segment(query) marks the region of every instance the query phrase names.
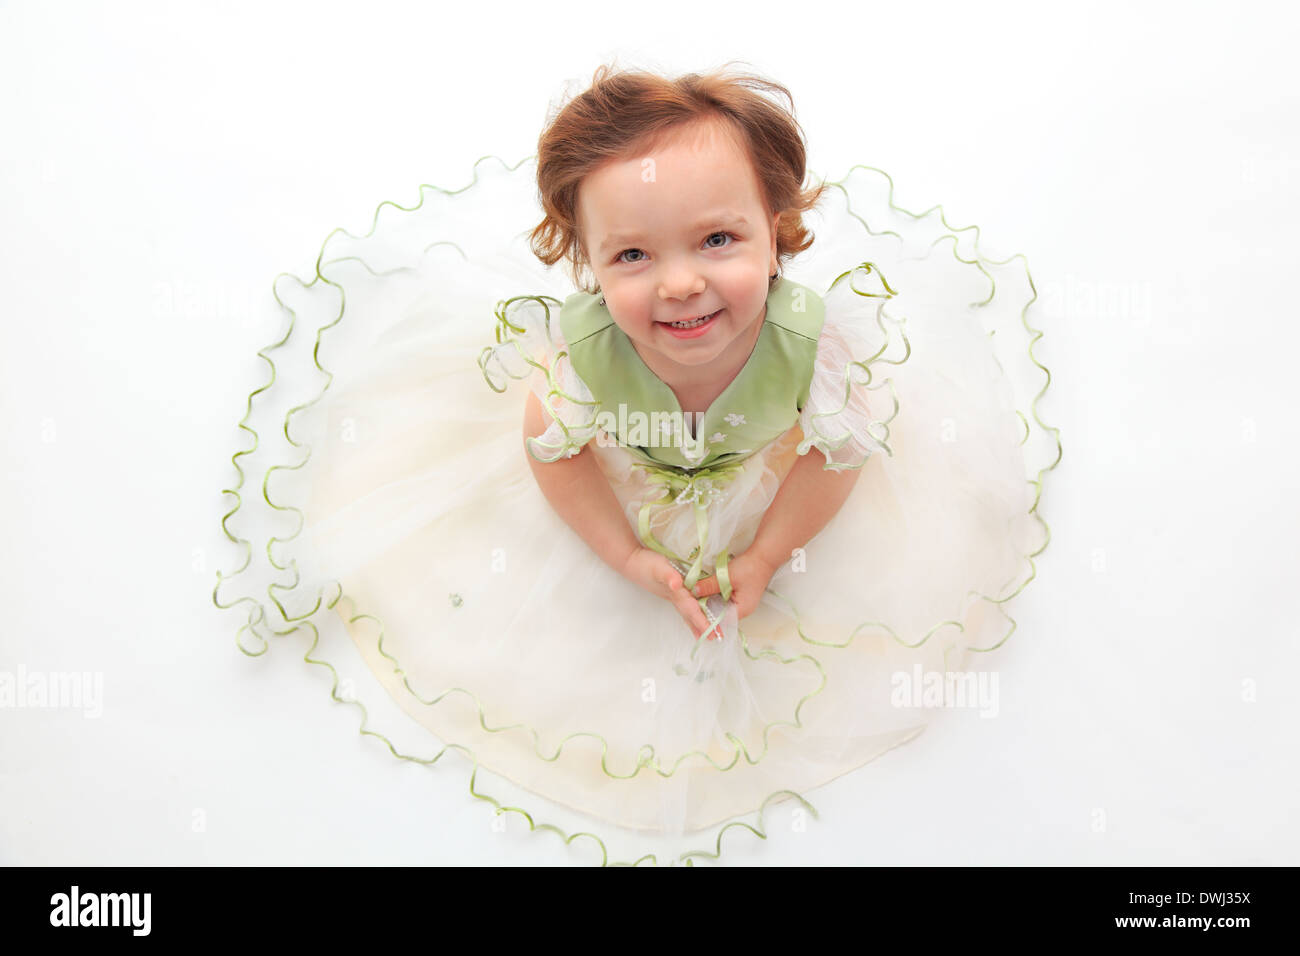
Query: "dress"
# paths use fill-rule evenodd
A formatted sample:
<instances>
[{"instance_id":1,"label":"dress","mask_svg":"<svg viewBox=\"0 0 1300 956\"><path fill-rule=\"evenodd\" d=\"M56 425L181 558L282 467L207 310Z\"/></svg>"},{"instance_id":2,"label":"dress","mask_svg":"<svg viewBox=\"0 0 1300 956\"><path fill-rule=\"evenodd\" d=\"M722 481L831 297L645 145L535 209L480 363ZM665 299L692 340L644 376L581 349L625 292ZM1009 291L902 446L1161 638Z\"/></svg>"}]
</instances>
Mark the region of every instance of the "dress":
<instances>
[{"instance_id":1,"label":"dress","mask_svg":"<svg viewBox=\"0 0 1300 956\"><path fill-rule=\"evenodd\" d=\"M341 704L357 708L359 730L404 759L427 764L440 780L465 773L473 795L535 832L561 836L581 861L686 864L717 859L742 832L763 836L773 813L816 812L806 794L916 736L943 709L934 689L984 669L1015 628L1009 605L1031 579L1049 535L1039 507L1044 475L1061 460L1061 441L1034 408L1050 377L1034 357L1027 308L1036 296L1023 257L991 260L978 249L976 228L951 229L938 209L916 216L893 204L893 181L873 167L854 167L806 218L817 239L773 284L758 341L744 367L697 422L683 414L672 391L652 373L596 296L575 291L561 269L546 270L527 249L526 231L539 220L533 157L513 167L485 156L469 186L452 192L422 185L416 205L381 204L365 236L337 230L325 240L312 281L281 275L274 288L286 318L284 337L260 353L270 370L240 425L255 440L233 457L239 479L221 527L243 556L231 572L219 572L213 602L239 615L238 646L251 656L296 639ZM832 521L774 575L759 607L742 622L721 595L705 602L722 639L697 642L675 608L612 571L548 505L524 455L550 463L589 447L640 540L676 561L690 583L711 573L726 587L726 562L746 548L798 456L816 454L827 468L863 470ZM547 432L524 446L522 410L530 388L550 411Z\"/></svg>"}]
</instances>

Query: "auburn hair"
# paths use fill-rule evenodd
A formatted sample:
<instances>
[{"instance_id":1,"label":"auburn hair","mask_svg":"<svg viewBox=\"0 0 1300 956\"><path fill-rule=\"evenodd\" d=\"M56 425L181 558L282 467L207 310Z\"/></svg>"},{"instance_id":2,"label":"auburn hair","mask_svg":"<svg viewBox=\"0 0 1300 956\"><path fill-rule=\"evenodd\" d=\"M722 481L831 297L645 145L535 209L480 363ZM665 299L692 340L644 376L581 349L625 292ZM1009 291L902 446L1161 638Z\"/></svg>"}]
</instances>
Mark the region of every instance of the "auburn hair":
<instances>
[{"instance_id":1,"label":"auburn hair","mask_svg":"<svg viewBox=\"0 0 1300 956\"><path fill-rule=\"evenodd\" d=\"M589 293L598 292L577 221L578 186L589 173L608 161L627 158L649 151L681 127L702 121L721 121L743 147L754 171L770 216L781 213L777 228L777 262L783 262L812 245L814 234L803 224L802 215L816 205L827 186L823 183L805 187L806 146L789 91L780 84L749 73L729 71L727 67L670 78L641 70L619 70L604 64L596 69L591 86L557 109L540 136L537 151L537 183L544 218L528 235L533 253L548 266L566 259L576 286ZM785 97L788 108L764 94Z\"/></svg>"}]
</instances>

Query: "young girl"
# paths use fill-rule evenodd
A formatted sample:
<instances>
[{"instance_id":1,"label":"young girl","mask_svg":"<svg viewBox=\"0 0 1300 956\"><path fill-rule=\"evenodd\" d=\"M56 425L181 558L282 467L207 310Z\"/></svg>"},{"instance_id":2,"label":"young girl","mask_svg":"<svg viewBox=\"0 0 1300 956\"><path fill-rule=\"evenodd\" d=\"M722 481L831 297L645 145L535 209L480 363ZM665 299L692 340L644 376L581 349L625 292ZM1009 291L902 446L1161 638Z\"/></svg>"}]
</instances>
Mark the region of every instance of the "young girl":
<instances>
[{"instance_id":1,"label":"young girl","mask_svg":"<svg viewBox=\"0 0 1300 956\"><path fill-rule=\"evenodd\" d=\"M781 260L812 244L799 216L822 191L801 192L804 150L792 120L760 97L734 85L701 86L698 96L728 101L738 119L702 111L702 102L680 97L674 113L662 107L654 126L637 111L662 92L652 79L626 78L605 81L605 110L630 120L616 124L562 114L541 142L539 174L550 189L547 220L536 229L546 262L568 253L594 274L601 292L598 315L608 336L624 336L640 361L622 372L667 384L686 421L702 421L743 371L769 390L765 411L783 432L795 427L799 406L790 401L807 382L816 334L812 328L767 317L767 298L809 292L786 282L776 289ZM633 582L676 605L696 635L721 636L689 595L719 594L721 577L741 619L753 612L776 569L819 530L843 503L859 471L826 469L821 454L801 459L764 515L754 540L716 576L697 585L699 566L683 575L680 564L638 540L594 458L585 452L549 467L534 464L533 471L551 504L603 559ZM696 468L720 459L739 460L754 450L730 450L738 443L717 432L707 437L688 425L669 434L696 439L708 452ZM768 333L806 361L750 368L766 323ZM541 403L530 395L524 432L541 438L545 424ZM735 421L755 408L729 393L725 401ZM596 149L575 154L568 148L573 140L599 139ZM571 362L594 347L586 339L571 346ZM761 176L750 152L765 147ZM602 400L607 408L615 404L608 388ZM762 439L750 433L742 444L758 444ZM578 297L570 309L592 307Z\"/></svg>"},{"instance_id":2,"label":"young girl","mask_svg":"<svg viewBox=\"0 0 1300 956\"><path fill-rule=\"evenodd\" d=\"M264 498L279 529L258 530L233 510L224 525L233 541L265 533L269 571L239 570L266 591L232 601L221 574L214 600L247 608L239 646L260 654L271 634L309 636L308 662L329 664L334 699L363 706L361 729L409 760L464 759L473 795L521 815L533 830L580 831L599 845L601 857L683 862L716 855L730 826L760 834L778 802L800 814L808 792L915 736L941 706L997 707L989 670L960 672L971 651L985 660L1015 629L1006 606L1031 578L1047 533L1037 509L1042 474L1059 460L1060 444L1032 407L1047 382L1023 313L1035 296L1022 259L989 260L966 230L899 209L886 176L863 166L836 182L806 185L804 139L777 83L726 71L677 77L604 69L548 122L535 159L513 169L480 161L466 190L424 192L415 206L378 210L369 234L326 239L313 282L276 287L295 324L263 357L274 365L289 452L268 450ZM377 721L385 699L415 719ZM392 738L418 727L436 737L398 746ZM286 373L289 347L297 344L303 384ZM564 261L578 292L545 268Z\"/></svg>"}]
</instances>

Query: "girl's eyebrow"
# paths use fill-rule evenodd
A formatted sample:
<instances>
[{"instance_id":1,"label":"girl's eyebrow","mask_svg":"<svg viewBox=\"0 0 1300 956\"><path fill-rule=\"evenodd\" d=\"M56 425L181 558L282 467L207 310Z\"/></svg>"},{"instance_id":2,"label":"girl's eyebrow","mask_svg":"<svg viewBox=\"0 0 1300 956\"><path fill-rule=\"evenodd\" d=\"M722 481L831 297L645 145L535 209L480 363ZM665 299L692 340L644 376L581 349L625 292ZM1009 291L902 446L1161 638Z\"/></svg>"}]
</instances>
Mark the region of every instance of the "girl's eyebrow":
<instances>
[{"instance_id":1,"label":"girl's eyebrow","mask_svg":"<svg viewBox=\"0 0 1300 956\"><path fill-rule=\"evenodd\" d=\"M708 227L728 225L744 227L749 225L748 220L744 217L729 211L723 211L702 217L689 227L687 231L692 232L698 231ZM624 233L608 235L599 247L599 252L603 254L607 251L612 251L613 247L631 245L641 240L641 235L634 233Z\"/></svg>"}]
</instances>

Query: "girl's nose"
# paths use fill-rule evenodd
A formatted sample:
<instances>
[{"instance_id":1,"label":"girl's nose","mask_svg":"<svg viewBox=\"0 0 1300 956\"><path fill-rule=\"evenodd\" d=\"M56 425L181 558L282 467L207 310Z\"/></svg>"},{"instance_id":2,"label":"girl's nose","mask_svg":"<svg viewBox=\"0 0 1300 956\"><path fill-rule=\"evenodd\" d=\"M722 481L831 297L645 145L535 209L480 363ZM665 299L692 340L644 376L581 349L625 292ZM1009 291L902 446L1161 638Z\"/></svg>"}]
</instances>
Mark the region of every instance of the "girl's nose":
<instances>
[{"instance_id":1,"label":"girl's nose","mask_svg":"<svg viewBox=\"0 0 1300 956\"><path fill-rule=\"evenodd\" d=\"M658 291L661 299L685 299L705 291L706 284L703 277L693 270L685 267L670 267L661 280Z\"/></svg>"}]
</instances>

